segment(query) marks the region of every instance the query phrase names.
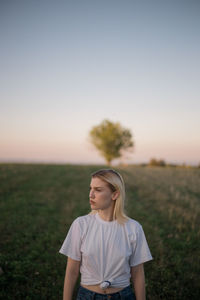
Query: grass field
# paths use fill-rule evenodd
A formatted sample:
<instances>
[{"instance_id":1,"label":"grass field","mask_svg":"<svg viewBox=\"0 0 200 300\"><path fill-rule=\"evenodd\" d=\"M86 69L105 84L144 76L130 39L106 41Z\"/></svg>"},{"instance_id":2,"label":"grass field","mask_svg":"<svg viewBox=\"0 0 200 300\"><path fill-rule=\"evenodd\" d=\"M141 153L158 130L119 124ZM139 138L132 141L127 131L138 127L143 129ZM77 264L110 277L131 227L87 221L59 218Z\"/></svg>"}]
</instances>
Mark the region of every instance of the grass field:
<instances>
[{"instance_id":1,"label":"grass field","mask_svg":"<svg viewBox=\"0 0 200 300\"><path fill-rule=\"evenodd\" d=\"M103 167L98 166L49 165L0 164L0 230L1 234L0 243L0 299L19 300L32 300L38 299L61 300L66 263L66 258L58 252L70 225L77 216L87 214L89 210L88 195L91 172ZM173 300L200 299L200 169L188 168L129 167L118 168L125 180L127 195L126 211L128 215L141 223L144 229L154 260L145 264L147 299L152 300L166 299Z\"/></svg>"}]
</instances>

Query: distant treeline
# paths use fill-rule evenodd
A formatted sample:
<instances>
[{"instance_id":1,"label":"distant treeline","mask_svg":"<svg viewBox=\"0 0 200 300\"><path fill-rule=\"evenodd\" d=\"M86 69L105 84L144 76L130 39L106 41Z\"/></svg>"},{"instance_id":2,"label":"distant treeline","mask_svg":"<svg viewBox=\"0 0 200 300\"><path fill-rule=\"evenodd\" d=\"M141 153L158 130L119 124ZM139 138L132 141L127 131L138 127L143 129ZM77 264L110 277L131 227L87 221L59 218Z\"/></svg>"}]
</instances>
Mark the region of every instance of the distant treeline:
<instances>
[{"instance_id":1,"label":"distant treeline","mask_svg":"<svg viewBox=\"0 0 200 300\"><path fill-rule=\"evenodd\" d=\"M186 163L180 164L176 164L168 163L163 159L159 159L153 158L147 163L142 163L138 165L143 166L150 166L167 167L184 167L189 168L187 167L192 168L190 167L195 168L200 168L200 163L197 165L196 166L192 165L184 164Z\"/></svg>"}]
</instances>

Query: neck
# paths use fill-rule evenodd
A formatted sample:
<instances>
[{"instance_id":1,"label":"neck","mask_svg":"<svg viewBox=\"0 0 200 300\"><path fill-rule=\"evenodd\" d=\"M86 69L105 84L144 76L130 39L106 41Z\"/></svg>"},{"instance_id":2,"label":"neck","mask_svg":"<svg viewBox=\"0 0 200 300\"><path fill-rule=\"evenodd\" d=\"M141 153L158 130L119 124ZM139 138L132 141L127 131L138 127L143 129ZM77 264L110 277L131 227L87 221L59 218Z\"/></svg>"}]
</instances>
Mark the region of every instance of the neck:
<instances>
[{"instance_id":1,"label":"neck","mask_svg":"<svg viewBox=\"0 0 200 300\"><path fill-rule=\"evenodd\" d=\"M113 219L114 207L106 209L103 210L100 210L98 211L99 215L103 220L108 221L113 221Z\"/></svg>"}]
</instances>

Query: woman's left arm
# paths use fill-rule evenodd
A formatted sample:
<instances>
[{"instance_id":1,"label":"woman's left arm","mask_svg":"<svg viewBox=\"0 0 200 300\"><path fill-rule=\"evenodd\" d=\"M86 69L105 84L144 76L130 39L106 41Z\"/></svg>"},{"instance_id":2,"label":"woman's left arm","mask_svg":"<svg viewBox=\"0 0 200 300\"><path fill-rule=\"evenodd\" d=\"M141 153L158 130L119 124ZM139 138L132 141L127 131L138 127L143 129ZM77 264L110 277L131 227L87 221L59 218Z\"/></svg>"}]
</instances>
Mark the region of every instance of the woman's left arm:
<instances>
[{"instance_id":1,"label":"woman's left arm","mask_svg":"<svg viewBox=\"0 0 200 300\"><path fill-rule=\"evenodd\" d=\"M131 267L131 277L134 288L136 299L137 300L144 300L146 299L145 292L145 280L144 269L143 264L139 264L139 265Z\"/></svg>"}]
</instances>

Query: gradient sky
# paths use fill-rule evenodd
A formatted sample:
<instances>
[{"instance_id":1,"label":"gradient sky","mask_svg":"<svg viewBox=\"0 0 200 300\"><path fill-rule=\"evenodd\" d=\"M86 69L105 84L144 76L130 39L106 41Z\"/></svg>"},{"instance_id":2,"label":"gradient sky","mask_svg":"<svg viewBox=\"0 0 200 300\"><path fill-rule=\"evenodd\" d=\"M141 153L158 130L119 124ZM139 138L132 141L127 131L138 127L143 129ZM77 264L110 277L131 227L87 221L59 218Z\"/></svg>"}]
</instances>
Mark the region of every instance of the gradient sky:
<instances>
[{"instance_id":1,"label":"gradient sky","mask_svg":"<svg viewBox=\"0 0 200 300\"><path fill-rule=\"evenodd\" d=\"M0 34L1 38L0 57L0 161L21 161L87 163L103 163L104 161L88 141L89 130L104 119L118 121L125 127L129 128L133 134L135 145L133 154L129 155L129 163L148 162L152 157L164 159L168 162L196 164L200 163L200 83L200 0L165 0L142 1L94 0L66 1L36 0L32 1L0 0Z\"/></svg>"}]
</instances>

